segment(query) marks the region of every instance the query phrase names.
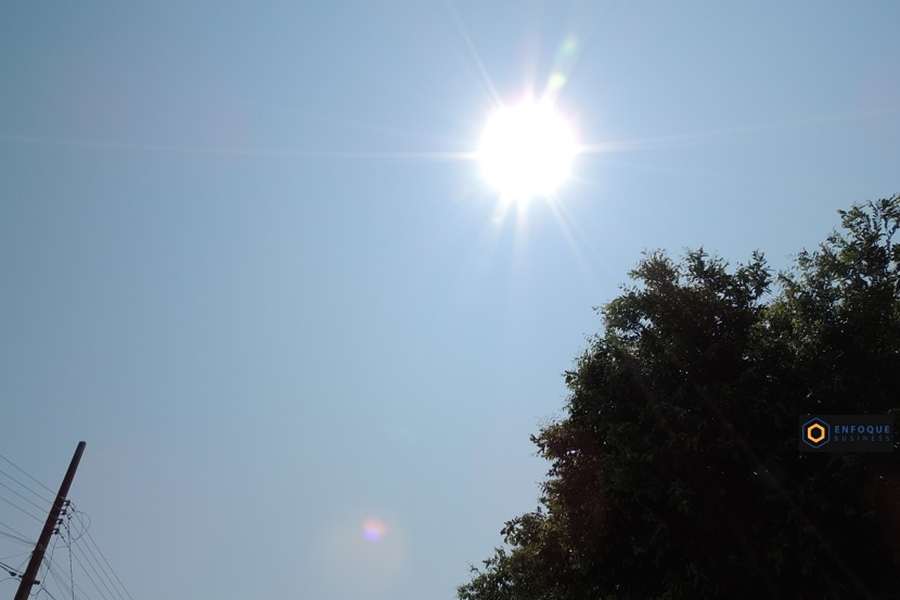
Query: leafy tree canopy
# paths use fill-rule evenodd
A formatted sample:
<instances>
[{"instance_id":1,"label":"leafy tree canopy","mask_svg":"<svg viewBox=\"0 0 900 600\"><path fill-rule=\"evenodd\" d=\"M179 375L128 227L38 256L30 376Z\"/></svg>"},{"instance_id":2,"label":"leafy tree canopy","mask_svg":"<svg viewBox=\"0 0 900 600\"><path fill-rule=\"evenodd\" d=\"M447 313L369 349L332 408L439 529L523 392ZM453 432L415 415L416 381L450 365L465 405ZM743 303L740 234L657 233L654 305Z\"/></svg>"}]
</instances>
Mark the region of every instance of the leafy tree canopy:
<instances>
[{"instance_id":1,"label":"leafy tree canopy","mask_svg":"<svg viewBox=\"0 0 900 600\"><path fill-rule=\"evenodd\" d=\"M720 598L900 599L900 457L899 453L811 454L798 452L797 419L800 414L886 414L900 407L900 246L892 239L900 226L899 195L840 211L842 226L814 252L801 251L790 271L774 275L760 252L735 268L702 250L690 251L678 263L662 252L647 253L630 275L635 283L599 310L604 326L565 376L570 393L564 418L542 428L532 440L551 465L537 510L508 521L501 532L505 543L457 590L460 600L630 600Z\"/></svg>"}]
</instances>

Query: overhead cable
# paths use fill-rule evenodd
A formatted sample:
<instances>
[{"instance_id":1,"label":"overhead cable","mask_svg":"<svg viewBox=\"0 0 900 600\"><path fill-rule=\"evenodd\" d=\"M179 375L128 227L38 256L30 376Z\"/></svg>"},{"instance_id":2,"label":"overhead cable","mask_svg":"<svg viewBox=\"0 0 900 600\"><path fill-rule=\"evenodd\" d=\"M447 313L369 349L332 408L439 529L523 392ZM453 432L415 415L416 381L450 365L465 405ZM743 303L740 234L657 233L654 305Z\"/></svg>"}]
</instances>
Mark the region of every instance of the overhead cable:
<instances>
[{"instance_id":1,"label":"overhead cable","mask_svg":"<svg viewBox=\"0 0 900 600\"><path fill-rule=\"evenodd\" d=\"M0 458L12 466L33 481L46 490L50 493L52 497L56 497L56 492L45 485L38 480L33 477L28 473L16 465L11 461L2 455L0 455Z\"/></svg>"}]
</instances>

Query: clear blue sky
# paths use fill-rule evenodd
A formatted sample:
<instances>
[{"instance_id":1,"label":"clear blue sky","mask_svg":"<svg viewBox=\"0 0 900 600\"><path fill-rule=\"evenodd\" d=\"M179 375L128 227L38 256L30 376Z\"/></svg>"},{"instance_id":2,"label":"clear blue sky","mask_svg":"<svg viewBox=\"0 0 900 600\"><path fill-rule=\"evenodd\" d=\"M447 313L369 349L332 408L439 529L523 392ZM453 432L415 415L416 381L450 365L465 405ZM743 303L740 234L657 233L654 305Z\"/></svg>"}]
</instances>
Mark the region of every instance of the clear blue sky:
<instances>
[{"instance_id":1,"label":"clear blue sky","mask_svg":"<svg viewBox=\"0 0 900 600\"><path fill-rule=\"evenodd\" d=\"M591 308L613 298L643 249L703 247L737 263L758 248L780 269L802 247L813 248L838 222L836 209L900 192L900 4L893 2L509 2L310 2L234 3L156 2L137 7L114 3L6 2L0 11L0 453L55 490L78 440L89 442L70 497L94 521L90 532L135 600L272 598L448 600L468 577L467 566L489 556L505 520L535 507L546 465L534 457L528 435L562 410L566 393L562 376L600 323ZM495 90L506 102L544 86L554 69L568 77L557 106L575 122L580 140L605 148L580 157L554 205L536 202L501 215L474 162L459 157L474 150ZM36 539L41 523L0 502L0 522ZM379 542L363 537L363 522L375 518L388 528ZM24 549L0 538L0 560ZM0 581L0 595L13 596L14 581Z\"/></svg>"}]
</instances>

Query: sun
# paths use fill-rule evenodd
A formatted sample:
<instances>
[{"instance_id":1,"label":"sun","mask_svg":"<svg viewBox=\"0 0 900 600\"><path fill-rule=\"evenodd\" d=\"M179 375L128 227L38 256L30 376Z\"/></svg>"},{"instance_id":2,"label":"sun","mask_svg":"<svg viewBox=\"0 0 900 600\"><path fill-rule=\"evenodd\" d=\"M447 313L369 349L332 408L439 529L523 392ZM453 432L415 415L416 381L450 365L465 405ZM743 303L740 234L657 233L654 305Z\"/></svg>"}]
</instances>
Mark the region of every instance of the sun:
<instances>
[{"instance_id":1,"label":"sun","mask_svg":"<svg viewBox=\"0 0 900 600\"><path fill-rule=\"evenodd\" d=\"M485 178L504 200L526 201L536 197L550 197L567 178L578 149L572 127L549 103L526 100L517 105L499 109L490 116L483 130L477 154Z\"/></svg>"}]
</instances>

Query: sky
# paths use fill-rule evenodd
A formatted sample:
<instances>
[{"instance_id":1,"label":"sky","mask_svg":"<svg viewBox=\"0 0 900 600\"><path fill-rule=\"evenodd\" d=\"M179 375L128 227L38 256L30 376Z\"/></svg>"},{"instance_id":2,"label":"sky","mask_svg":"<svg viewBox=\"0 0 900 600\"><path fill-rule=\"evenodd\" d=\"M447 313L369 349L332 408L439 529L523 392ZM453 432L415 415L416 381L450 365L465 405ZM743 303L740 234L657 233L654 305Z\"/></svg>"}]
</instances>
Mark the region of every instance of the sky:
<instances>
[{"instance_id":1,"label":"sky","mask_svg":"<svg viewBox=\"0 0 900 600\"><path fill-rule=\"evenodd\" d=\"M800 249L814 249L839 222L836 210L900 192L900 5L894 2L652 2L387 0L383 2L157 2L144 4L13 2L0 5L0 451L0 463L0 562L18 569L39 533L49 498L58 486L78 441L88 444L69 496L80 512L54 557L57 572L68 573L66 544L93 540L128 593L103 589L75 565L76 598L108 600L276 598L447 600L499 543L503 522L536 507L546 470L528 436L565 411L564 374L602 324L594 309L615 297L644 250L704 248L735 265L759 248L774 269L785 269ZM545 91L550 80L561 84L553 106L571 122L582 148L569 178L551 198L506 204L486 185L473 154L490 111ZM37 597L61 600L71 594L49 577ZM12 597L17 582L0 578L0 595Z\"/></svg>"}]
</instances>

